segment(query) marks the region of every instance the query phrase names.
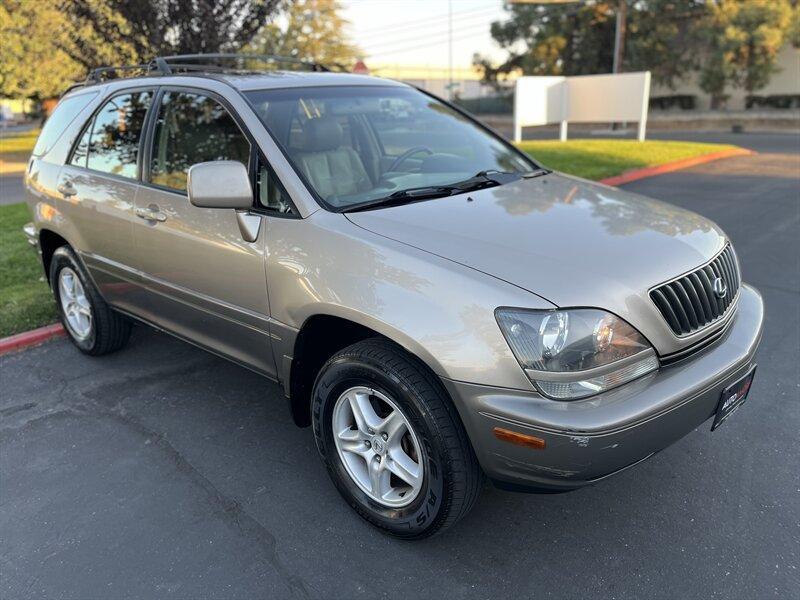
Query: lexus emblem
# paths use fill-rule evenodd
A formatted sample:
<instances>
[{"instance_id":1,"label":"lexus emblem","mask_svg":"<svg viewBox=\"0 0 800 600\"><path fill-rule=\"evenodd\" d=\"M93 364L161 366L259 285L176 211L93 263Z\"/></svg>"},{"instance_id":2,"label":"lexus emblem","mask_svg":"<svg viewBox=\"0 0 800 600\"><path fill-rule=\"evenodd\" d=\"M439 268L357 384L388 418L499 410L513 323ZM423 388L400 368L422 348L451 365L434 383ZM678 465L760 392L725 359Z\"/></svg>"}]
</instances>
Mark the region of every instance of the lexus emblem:
<instances>
[{"instance_id":1,"label":"lexus emblem","mask_svg":"<svg viewBox=\"0 0 800 600\"><path fill-rule=\"evenodd\" d=\"M716 277L713 282L712 287L715 294L719 299L723 299L727 294L727 286L725 282L721 277Z\"/></svg>"}]
</instances>

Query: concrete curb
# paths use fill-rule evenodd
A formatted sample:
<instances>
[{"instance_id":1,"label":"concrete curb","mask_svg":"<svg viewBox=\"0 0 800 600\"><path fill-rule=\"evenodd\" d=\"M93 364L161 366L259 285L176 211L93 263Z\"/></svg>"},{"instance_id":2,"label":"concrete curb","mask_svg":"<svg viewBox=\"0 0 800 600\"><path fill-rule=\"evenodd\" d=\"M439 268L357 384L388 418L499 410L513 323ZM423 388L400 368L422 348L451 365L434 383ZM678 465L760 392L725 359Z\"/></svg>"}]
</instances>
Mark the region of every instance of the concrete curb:
<instances>
[{"instance_id":1,"label":"concrete curb","mask_svg":"<svg viewBox=\"0 0 800 600\"><path fill-rule=\"evenodd\" d=\"M55 337L59 337L66 334L63 327L60 323L57 323L0 339L0 356L12 352L40 344Z\"/></svg>"},{"instance_id":2,"label":"concrete curb","mask_svg":"<svg viewBox=\"0 0 800 600\"><path fill-rule=\"evenodd\" d=\"M659 165L637 169L627 171L620 175L599 180L600 183L612 186L617 186L634 181L679 170L729 157L740 156L747 156L757 154L754 151L742 148L732 148L730 149L666 163Z\"/></svg>"}]
</instances>

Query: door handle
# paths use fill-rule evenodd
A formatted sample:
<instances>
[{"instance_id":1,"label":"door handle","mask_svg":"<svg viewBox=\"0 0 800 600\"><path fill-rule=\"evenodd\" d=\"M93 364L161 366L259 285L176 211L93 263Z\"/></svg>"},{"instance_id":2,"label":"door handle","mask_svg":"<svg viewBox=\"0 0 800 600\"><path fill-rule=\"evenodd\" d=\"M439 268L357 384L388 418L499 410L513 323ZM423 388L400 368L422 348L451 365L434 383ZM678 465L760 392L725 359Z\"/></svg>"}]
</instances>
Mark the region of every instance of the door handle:
<instances>
[{"instance_id":1,"label":"door handle","mask_svg":"<svg viewBox=\"0 0 800 600\"><path fill-rule=\"evenodd\" d=\"M166 214L160 212L157 206L152 205L147 208L137 208L135 211L136 216L140 218L144 219L148 221L159 222L163 222L167 220Z\"/></svg>"},{"instance_id":2,"label":"door handle","mask_svg":"<svg viewBox=\"0 0 800 600\"><path fill-rule=\"evenodd\" d=\"M65 197L70 197L76 195L77 191L70 180L66 180L57 186L57 191Z\"/></svg>"}]
</instances>

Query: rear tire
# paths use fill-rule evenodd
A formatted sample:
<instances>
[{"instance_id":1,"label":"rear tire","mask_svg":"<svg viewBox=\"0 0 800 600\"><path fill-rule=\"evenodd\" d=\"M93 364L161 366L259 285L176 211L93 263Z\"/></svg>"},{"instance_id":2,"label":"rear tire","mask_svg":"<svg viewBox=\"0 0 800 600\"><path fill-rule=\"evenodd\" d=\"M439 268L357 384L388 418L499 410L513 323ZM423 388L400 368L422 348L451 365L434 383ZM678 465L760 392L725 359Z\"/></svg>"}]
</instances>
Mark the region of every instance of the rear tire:
<instances>
[{"instance_id":1,"label":"rear tire","mask_svg":"<svg viewBox=\"0 0 800 600\"><path fill-rule=\"evenodd\" d=\"M72 343L85 354L96 356L107 354L120 349L127 343L131 332L131 323L121 315L112 310L102 298L71 248L63 246L56 249L50 263L50 281L61 321Z\"/></svg>"},{"instance_id":2,"label":"rear tire","mask_svg":"<svg viewBox=\"0 0 800 600\"><path fill-rule=\"evenodd\" d=\"M391 341L376 338L361 341L335 354L322 368L316 380L312 394L313 429L318 450L337 489L360 516L383 531L399 538L414 539L428 537L453 525L470 511L482 487L483 474L455 408L438 381L423 364Z\"/></svg>"}]
</instances>

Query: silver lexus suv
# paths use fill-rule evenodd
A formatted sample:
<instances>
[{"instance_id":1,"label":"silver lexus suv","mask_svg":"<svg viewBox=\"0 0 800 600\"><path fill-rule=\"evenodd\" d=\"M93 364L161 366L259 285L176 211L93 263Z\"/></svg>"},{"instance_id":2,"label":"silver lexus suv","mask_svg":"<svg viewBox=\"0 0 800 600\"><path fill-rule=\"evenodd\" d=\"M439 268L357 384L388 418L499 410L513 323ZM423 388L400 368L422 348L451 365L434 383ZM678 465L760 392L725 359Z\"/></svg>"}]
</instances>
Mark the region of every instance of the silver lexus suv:
<instances>
[{"instance_id":1,"label":"silver lexus suv","mask_svg":"<svg viewBox=\"0 0 800 600\"><path fill-rule=\"evenodd\" d=\"M724 232L710 220L670 205L546 169L461 110L425 92L397 82L318 69L246 71L205 64L200 56L158 59L137 77L105 68L65 95L42 131L26 172L27 201L34 219L24 230L39 253L64 325L75 347L89 355L102 355L124 347L134 322L147 323L279 382L297 426L312 426L318 451L341 495L367 522L400 538L423 538L454 524L470 510L487 477L497 486L521 491L560 492L591 484L644 460L710 419L715 428L744 402L753 376L764 316L761 294L741 281L738 257Z\"/></svg>"}]
</instances>

